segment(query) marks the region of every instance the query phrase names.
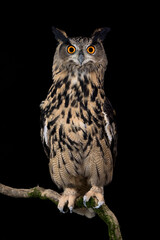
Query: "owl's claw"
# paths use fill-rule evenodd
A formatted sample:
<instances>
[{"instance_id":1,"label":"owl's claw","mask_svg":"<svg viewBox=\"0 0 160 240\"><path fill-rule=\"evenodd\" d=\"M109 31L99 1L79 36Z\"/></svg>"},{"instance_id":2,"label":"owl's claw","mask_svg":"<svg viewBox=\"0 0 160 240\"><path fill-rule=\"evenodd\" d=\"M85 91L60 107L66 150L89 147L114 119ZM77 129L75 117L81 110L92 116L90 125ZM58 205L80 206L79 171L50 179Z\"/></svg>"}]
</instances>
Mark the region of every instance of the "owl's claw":
<instances>
[{"instance_id":1,"label":"owl's claw","mask_svg":"<svg viewBox=\"0 0 160 240\"><path fill-rule=\"evenodd\" d=\"M103 188L95 186L94 186L84 195L83 199L83 203L85 207L87 207L86 203L88 202L91 197L96 197L98 201L98 205L95 207L93 208L97 209L99 208L105 203L103 193Z\"/></svg>"},{"instance_id":2,"label":"owl's claw","mask_svg":"<svg viewBox=\"0 0 160 240\"><path fill-rule=\"evenodd\" d=\"M64 214L67 213L63 211L63 208L59 207L58 206L59 211Z\"/></svg>"},{"instance_id":3,"label":"owl's claw","mask_svg":"<svg viewBox=\"0 0 160 240\"><path fill-rule=\"evenodd\" d=\"M97 206L92 208L97 209L101 207L105 202L103 201L99 201ZM87 207L86 203L90 200L86 198L88 197L86 196L84 196L83 199L83 203L86 208L87 208Z\"/></svg>"},{"instance_id":4,"label":"owl's claw","mask_svg":"<svg viewBox=\"0 0 160 240\"><path fill-rule=\"evenodd\" d=\"M71 206L69 208L71 214L73 211L73 207Z\"/></svg>"},{"instance_id":5,"label":"owl's claw","mask_svg":"<svg viewBox=\"0 0 160 240\"><path fill-rule=\"evenodd\" d=\"M87 201L87 197L86 194L83 198L83 203L86 208L87 208L86 202L88 202L89 198Z\"/></svg>"}]
</instances>

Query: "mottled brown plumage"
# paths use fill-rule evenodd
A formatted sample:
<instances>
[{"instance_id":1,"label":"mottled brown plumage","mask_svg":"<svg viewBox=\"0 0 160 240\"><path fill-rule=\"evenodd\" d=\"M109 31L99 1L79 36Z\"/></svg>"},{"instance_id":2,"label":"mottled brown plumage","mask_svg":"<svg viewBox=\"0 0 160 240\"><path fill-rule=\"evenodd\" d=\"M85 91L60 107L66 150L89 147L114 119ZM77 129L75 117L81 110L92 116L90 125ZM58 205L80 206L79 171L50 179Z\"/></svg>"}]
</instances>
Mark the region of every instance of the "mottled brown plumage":
<instances>
[{"instance_id":1,"label":"mottled brown plumage","mask_svg":"<svg viewBox=\"0 0 160 240\"><path fill-rule=\"evenodd\" d=\"M113 160L116 156L116 129L114 119L114 112L108 99L106 98L103 85L104 81L104 75L107 64L107 59L102 42L107 32L106 28L96 30L90 38L68 38L66 33L57 29L53 28L54 35L59 42L56 50L53 63L53 83L48 93L47 97L41 104L41 136L45 151L50 161L49 166L50 172L52 179L57 186L65 190L59 202L58 208L63 212L64 205L68 202L68 206L71 211L74 206L74 202L77 196L84 194L84 204L92 196L98 197L98 207L102 205L104 201L103 194L103 186L107 184L112 180L113 172ZM67 46L72 46L69 50Z\"/></svg>"}]
</instances>

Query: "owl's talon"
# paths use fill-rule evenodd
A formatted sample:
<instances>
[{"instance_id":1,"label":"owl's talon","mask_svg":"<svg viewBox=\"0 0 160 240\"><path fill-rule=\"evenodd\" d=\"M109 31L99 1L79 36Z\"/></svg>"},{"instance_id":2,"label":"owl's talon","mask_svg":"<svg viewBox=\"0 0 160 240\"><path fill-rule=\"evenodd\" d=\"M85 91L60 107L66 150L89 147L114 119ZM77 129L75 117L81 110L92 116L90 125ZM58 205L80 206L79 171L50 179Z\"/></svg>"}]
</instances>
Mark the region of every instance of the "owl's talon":
<instances>
[{"instance_id":1,"label":"owl's talon","mask_svg":"<svg viewBox=\"0 0 160 240\"><path fill-rule=\"evenodd\" d=\"M83 204L87 209L86 201L87 203L87 197L86 194L83 198Z\"/></svg>"},{"instance_id":2,"label":"owl's talon","mask_svg":"<svg viewBox=\"0 0 160 240\"><path fill-rule=\"evenodd\" d=\"M63 211L63 208L58 207L59 211L64 214L67 213Z\"/></svg>"},{"instance_id":3,"label":"owl's talon","mask_svg":"<svg viewBox=\"0 0 160 240\"><path fill-rule=\"evenodd\" d=\"M68 207L71 214L73 212L74 204L75 201L78 195L78 194L75 189L71 188L66 188L62 195L61 196L59 200L58 206L58 210L59 208L60 212L65 213L63 210L65 206L69 206Z\"/></svg>"},{"instance_id":4,"label":"owl's talon","mask_svg":"<svg viewBox=\"0 0 160 240\"><path fill-rule=\"evenodd\" d=\"M91 197L96 197L98 201L98 205L96 207L92 207L96 209L97 209L102 206L105 202L104 203L103 188L101 187L93 186L85 195L83 198L83 203L85 207L87 207L86 202L88 202Z\"/></svg>"},{"instance_id":5,"label":"owl's talon","mask_svg":"<svg viewBox=\"0 0 160 240\"><path fill-rule=\"evenodd\" d=\"M73 207L71 206L69 208L71 214L73 211Z\"/></svg>"}]
</instances>

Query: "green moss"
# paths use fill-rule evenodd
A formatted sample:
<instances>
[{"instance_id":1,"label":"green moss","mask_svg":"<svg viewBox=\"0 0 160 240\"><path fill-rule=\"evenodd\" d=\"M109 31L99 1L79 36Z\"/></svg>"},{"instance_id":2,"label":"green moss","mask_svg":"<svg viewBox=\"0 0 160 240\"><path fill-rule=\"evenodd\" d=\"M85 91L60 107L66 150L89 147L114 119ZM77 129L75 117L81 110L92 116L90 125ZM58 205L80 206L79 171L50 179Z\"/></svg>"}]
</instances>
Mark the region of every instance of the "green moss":
<instances>
[{"instance_id":1,"label":"green moss","mask_svg":"<svg viewBox=\"0 0 160 240\"><path fill-rule=\"evenodd\" d=\"M117 238L116 229L119 229L119 225L116 225L113 218L110 216L106 214L106 208L105 210L106 206L104 205L98 209L95 209L95 211L102 220L107 224L108 228L108 232L110 240L122 240L122 238L120 235L119 238Z\"/></svg>"},{"instance_id":2,"label":"green moss","mask_svg":"<svg viewBox=\"0 0 160 240\"><path fill-rule=\"evenodd\" d=\"M99 208L98 209L94 208L96 206L96 203L94 199L95 198L91 198L86 204L88 208L93 208L95 209L94 210L101 219L107 224L108 228L109 239L112 240L122 240L122 237L117 238L116 229L120 228L119 227L119 225L116 225L113 218L112 217L112 216L107 215L107 211L109 210L107 206L105 205L103 205ZM84 207L83 200L83 199L81 196L78 200L77 198L76 204L76 208L80 208Z\"/></svg>"},{"instance_id":3,"label":"green moss","mask_svg":"<svg viewBox=\"0 0 160 240\"><path fill-rule=\"evenodd\" d=\"M77 199L75 205L76 208L80 208L84 206L83 203L83 198L81 197Z\"/></svg>"},{"instance_id":4,"label":"green moss","mask_svg":"<svg viewBox=\"0 0 160 240\"><path fill-rule=\"evenodd\" d=\"M80 208L84 207L83 201L83 197L81 197L77 199L75 206L76 208ZM89 198L91 199L87 202L86 201L87 208L91 208L95 207L96 203L95 205L95 200L93 198Z\"/></svg>"},{"instance_id":5,"label":"green moss","mask_svg":"<svg viewBox=\"0 0 160 240\"><path fill-rule=\"evenodd\" d=\"M96 204L94 198L90 198L90 200L86 203L87 207L88 208L92 208L96 206Z\"/></svg>"},{"instance_id":6,"label":"green moss","mask_svg":"<svg viewBox=\"0 0 160 240\"><path fill-rule=\"evenodd\" d=\"M58 202L50 198L45 196L46 195L42 196L40 189L39 191L40 188L39 187L35 187L34 189L33 187L33 191L29 193L28 194L29 197L32 198L38 198L44 200L49 200L53 202L53 203L57 205L58 203Z\"/></svg>"},{"instance_id":7,"label":"green moss","mask_svg":"<svg viewBox=\"0 0 160 240\"><path fill-rule=\"evenodd\" d=\"M95 209L94 210L101 219L107 224L108 228L109 239L112 240L122 240L122 238L120 235L117 239L116 229L117 231L119 229L119 225L116 225L114 220L112 217L112 216L107 215L108 210L109 210L107 206L105 205L103 205L99 208L98 209L94 208L96 205L94 198L90 198L90 199L86 204L88 209L89 208L93 208ZM34 198L39 198L44 200L48 199L55 203L57 206L57 202L52 199L49 198L44 195L43 197L42 195L39 187L35 187L28 195L29 197ZM83 201L83 197L79 197L76 202L75 206L76 208L80 208L84 207Z\"/></svg>"},{"instance_id":8,"label":"green moss","mask_svg":"<svg viewBox=\"0 0 160 240\"><path fill-rule=\"evenodd\" d=\"M44 200L49 199L45 196L42 196L41 192L39 192L41 191L36 188L38 187L35 187L32 192L28 193L28 196L32 198L39 198Z\"/></svg>"}]
</instances>

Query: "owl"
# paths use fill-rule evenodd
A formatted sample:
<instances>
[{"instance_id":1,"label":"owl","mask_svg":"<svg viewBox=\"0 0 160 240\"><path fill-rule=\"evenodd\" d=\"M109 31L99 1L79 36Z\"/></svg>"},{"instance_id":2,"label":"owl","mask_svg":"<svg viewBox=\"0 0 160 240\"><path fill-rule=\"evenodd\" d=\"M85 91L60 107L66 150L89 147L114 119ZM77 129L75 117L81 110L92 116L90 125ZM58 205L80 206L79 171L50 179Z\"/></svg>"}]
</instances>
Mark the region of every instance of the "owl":
<instances>
[{"instance_id":1,"label":"owl","mask_svg":"<svg viewBox=\"0 0 160 240\"><path fill-rule=\"evenodd\" d=\"M58 43L54 56L52 69L53 81L46 98L40 105L41 113L41 137L45 152L49 160L49 169L52 180L58 187L64 189L58 204L58 208L62 213L66 204L70 211L72 212L76 198L83 195L83 202L85 207L90 198L93 197L97 199L97 209L104 203L104 192L103 187L111 182L113 174L113 169L114 163L117 153L117 134L115 120L115 113L110 102L105 95L104 86L104 74L108 63L103 44L103 42L109 29L105 28L96 29L90 37L70 37L63 31L53 27L53 32Z\"/></svg>"}]
</instances>

